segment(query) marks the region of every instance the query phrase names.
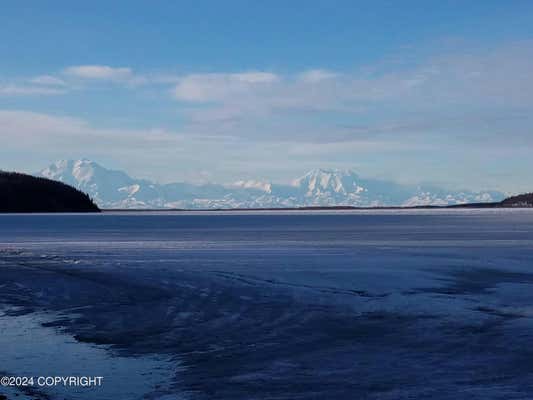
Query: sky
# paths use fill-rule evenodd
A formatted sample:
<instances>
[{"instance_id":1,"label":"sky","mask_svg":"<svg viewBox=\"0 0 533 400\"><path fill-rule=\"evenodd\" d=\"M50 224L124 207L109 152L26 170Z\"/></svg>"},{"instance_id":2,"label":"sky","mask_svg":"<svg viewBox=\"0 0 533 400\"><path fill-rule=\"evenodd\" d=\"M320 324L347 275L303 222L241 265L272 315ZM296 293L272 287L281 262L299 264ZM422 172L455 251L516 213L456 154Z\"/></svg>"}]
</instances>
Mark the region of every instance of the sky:
<instances>
[{"instance_id":1,"label":"sky","mask_svg":"<svg viewBox=\"0 0 533 400\"><path fill-rule=\"evenodd\" d=\"M432 183L451 188L503 190L510 193L533 191L533 2L516 0L424 1L277 1L96 1L3 1L0 16L0 169L33 173L60 159L89 158L109 168L126 170L130 175L162 182L182 181L228 183L248 178L286 183L314 168L352 169L362 176L408 183Z\"/></svg>"}]
</instances>

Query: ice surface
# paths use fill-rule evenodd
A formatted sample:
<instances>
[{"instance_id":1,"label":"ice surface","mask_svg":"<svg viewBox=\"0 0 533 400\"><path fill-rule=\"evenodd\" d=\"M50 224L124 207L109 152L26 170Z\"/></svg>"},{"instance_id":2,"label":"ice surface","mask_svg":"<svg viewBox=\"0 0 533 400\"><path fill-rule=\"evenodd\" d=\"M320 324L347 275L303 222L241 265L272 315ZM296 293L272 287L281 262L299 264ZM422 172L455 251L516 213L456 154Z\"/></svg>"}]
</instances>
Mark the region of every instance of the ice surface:
<instances>
[{"instance_id":1,"label":"ice surface","mask_svg":"<svg viewBox=\"0 0 533 400\"><path fill-rule=\"evenodd\" d=\"M528 210L413 210L405 211L222 213L105 213L101 215L0 215L0 301L7 311L0 321L12 333L20 325L35 333L36 344L53 338L58 347L69 349L62 358L49 358L49 370L61 370L87 351L102 369L113 367L133 377L145 365L154 377L138 379L140 387L131 386L138 399L160 380L168 398L187 395L191 398L238 399L392 399L423 398L446 399L520 399L533 397L533 351L529 350L533 334L533 212ZM0 370L18 371L38 354L32 349L3 361ZM157 369L169 362L174 369L170 375ZM16 343L5 334L4 341Z\"/></svg>"},{"instance_id":2,"label":"ice surface","mask_svg":"<svg viewBox=\"0 0 533 400\"><path fill-rule=\"evenodd\" d=\"M44 326L52 316L48 314L35 313L9 316L3 313L0 316L0 341L2 369L2 375L34 377L47 376L78 376L103 377L102 385L94 387L66 387L61 385L50 387L31 386L19 388L26 390L26 394L43 395L53 398L66 398L74 400L95 399L104 400L127 399L159 399L170 392L169 384L177 372L177 363L157 357L127 357L112 355L106 347L78 342L69 335L59 332L56 328Z\"/></svg>"}]
</instances>

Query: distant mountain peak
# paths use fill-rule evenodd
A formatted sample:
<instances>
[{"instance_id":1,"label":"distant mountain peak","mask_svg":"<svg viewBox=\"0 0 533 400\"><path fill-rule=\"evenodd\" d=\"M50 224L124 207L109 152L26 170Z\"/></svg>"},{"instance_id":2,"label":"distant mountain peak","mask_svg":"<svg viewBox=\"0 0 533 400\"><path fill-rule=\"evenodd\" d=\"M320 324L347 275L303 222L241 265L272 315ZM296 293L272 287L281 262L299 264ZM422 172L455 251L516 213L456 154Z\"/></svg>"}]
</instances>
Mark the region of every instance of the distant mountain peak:
<instances>
[{"instance_id":1,"label":"distant mountain peak","mask_svg":"<svg viewBox=\"0 0 533 400\"><path fill-rule=\"evenodd\" d=\"M329 193L340 194L344 195L351 194L358 194L364 192L365 188L358 184L359 177L353 170L328 169L319 168L310 171L301 177L293 181L293 186L306 190L307 196L311 196Z\"/></svg>"}]
</instances>

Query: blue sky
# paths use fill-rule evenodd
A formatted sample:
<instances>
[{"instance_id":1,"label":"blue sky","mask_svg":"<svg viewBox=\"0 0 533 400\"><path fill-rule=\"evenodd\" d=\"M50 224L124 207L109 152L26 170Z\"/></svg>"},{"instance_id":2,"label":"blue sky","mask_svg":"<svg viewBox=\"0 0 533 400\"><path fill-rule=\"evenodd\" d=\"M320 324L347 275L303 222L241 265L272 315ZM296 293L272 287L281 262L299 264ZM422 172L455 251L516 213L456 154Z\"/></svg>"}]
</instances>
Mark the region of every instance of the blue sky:
<instances>
[{"instance_id":1,"label":"blue sky","mask_svg":"<svg viewBox=\"0 0 533 400\"><path fill-rule=\"evenodd\" d=\"M353 168L362 176L386 178L404 182L431 182L453 187L515 191L531 190L533 134L533 3L529 1L226 1L29 2L3 1L0 17L0 130L5 144L0 151L3 168L33 172L60 158L91 158L107 166L128 170L131 174L164 182L178 180L228 182L248 178L287 181L315 167Z\"/></svg>"}]
</instances>

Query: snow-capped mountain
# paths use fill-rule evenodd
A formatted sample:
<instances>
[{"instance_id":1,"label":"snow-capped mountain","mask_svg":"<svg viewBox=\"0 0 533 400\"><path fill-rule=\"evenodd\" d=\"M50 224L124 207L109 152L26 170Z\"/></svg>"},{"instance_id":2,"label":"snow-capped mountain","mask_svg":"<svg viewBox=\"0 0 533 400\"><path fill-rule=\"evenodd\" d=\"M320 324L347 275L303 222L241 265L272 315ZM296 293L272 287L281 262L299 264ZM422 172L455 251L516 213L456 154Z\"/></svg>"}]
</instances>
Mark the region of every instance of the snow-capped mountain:
<instances>
[{"instance_id":1,"label":"snow-capped mountain","mask_svg":"<svg viewBox=\"0 0 533 400\"><path fill-rule=\"evenodd\" d=\"M497 201L501 200L505 197L503 193L495 191L476 192L466 191L450 191L435 187L402 185L386 181L361 178L351 170L321 169L313 170L289 184L285 185L255 180L241 180L229 185L180 183L160 184L146 180L133 178L124 172L107 169L92 161L83 159L75 161L69 160L59 161L42 170L38 175L67 183L89 194L101 208L241 208L297 207L308 206L393 206L440 205Z\"/></svg>"},{"instance_id":2,"label":"snow-capped mountain","mask_svg":"<svg viewBox=\"0 0 533 400\"><path fill-rule=\"evenodd\" d=\"M506 196L502 193L495 191L474 192L470 191L451 191L433 186L423 185L403 185L388 181L361 178L351 170L323 169L317 169L292 182L303 197L299 200L303 205L318 206L349 205L358 206L389 206L393 205L410 206L443 205L462 204L466 203L500 201Z\"/></svg>"},{"instance_id":3,"label":"snow-capped mountain","mask_svg":"<svg viewBox=\"0 0 533 400\"><path fill-rule=\"evenodd\" d=\"M145 208L146 201L150 201L159 197L157 186L148 181L144 180L133 179L125 173L121 171L111 170L105 168L96 163L89 160L84 159L82 160L64 160L58 161L41 171L39 175L66 183L88 193L99 206L109 208ZM159 206L155 202L154 207Z\"/></svg>"},{"instance_id":4,"label":"snow-capped mountain","mask_svg":"<svg viewBox=\"0 0 533 400\"><path fill-rule=\"evenodd\" d=\"M304 197L313 202L323 203L322 202L337 204L339 202L345 202L356 203L360 201L366 190L360 183L359 177L352 171L330 170L319 169L313 170L301 177L293 181L293 186L297 187L304 193Z\"/></svg>"}]
</instances>

